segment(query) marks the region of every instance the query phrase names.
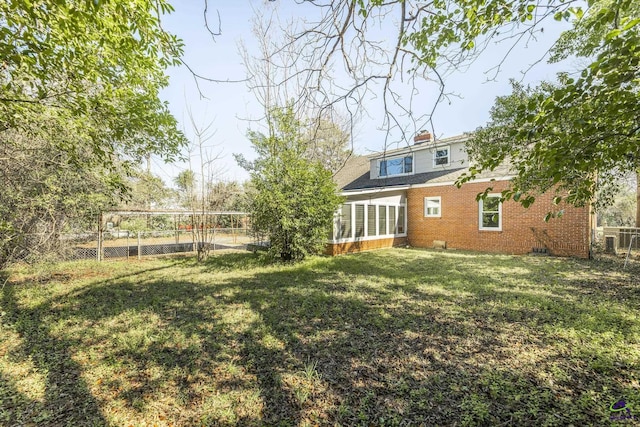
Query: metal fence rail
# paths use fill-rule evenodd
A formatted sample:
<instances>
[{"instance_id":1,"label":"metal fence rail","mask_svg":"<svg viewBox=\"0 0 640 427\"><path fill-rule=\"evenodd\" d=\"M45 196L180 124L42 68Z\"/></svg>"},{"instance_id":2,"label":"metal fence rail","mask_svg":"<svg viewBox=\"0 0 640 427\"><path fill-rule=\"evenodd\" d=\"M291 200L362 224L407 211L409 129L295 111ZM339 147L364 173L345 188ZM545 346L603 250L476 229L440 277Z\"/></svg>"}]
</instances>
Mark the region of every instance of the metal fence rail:
<instances>
[{"instance_id":1,"label":"metal fence rail","mask_svg":"<svg viewBox=\"0 0 640 427\"><path fill-rule=\"evenodd\" d=\"M211 251L234 249L245 249L247 244L254 240L245 229L229 228L218 228L207 231L206 236L206 241L199 241L199 234L191 230L148 231L133 232L127 231L107 231L100 233L79 233L63 235L60 238L60 255L65 259L94 259L99 260L139 258L156 255L195 252L199 245L206 244Z\"/></svg>"},{"instance_id":2,"label":"metal fence rail","mask_svg":"<svg viewBox=\"0 0 640 427\"><path fill-rule=\"evenodd\" d=\"M0 261L13 262L36 262L48 260L66 260L89 259L101 260L130 258L177 253L191 253L203 248L210 252L231 249L246 249L246 245L254 241L255 237L250 233L251 227L250 217L247 213L238 211L205 211L197 212L182 210L149 210L127 211L116 210L102 212L94 218L68 219L57 224L42 223L33 228L36 232L7 236L3 235ZM59 227L64 227L64 234Z\"/></svg>"},{"instance_id":3,"label":"metal fence rail","mask_svg":"<svg viewBox=\"0 0 640 427\"><path fill-rule=\"evenodd\" d=\"M640 228L628 227L604 227L602 232L604 240L608 236L613 236L615 239L615 245L617 249L628 250L631 246L631 250L640 250Z\"/></svg>"}]
</instances>

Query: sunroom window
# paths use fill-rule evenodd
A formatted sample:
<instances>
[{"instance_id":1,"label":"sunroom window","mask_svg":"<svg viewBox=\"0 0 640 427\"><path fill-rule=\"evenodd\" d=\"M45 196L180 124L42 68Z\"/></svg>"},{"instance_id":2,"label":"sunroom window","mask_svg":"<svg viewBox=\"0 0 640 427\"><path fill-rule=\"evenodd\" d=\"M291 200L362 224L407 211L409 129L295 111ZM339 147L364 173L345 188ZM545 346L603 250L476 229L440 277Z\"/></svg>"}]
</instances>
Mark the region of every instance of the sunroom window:
<instances>
[{"instance_id":1,"label":"sunroom window","mask_svg":"<svg viewBox=\"0 0 640 427\"><path fill-rule=\"evenodd\" d=\"M374 205L368 205L367 208L367 216L368 214L367 222L368 220L367 229L367 235L370 236L375 236L377 231L376 226L376 206Z\"/></svg>"},{"instance_id":2,"label":"sunroom window","mask_svg":"<svg viewBox=\"0 0 640 427\"><path fill-rule=\"evenodd\" d=\"M351 228L351 204L343 204L341 209L340 216L340 238L350 238L352 233Z\"/></svg>"}]
</instances>

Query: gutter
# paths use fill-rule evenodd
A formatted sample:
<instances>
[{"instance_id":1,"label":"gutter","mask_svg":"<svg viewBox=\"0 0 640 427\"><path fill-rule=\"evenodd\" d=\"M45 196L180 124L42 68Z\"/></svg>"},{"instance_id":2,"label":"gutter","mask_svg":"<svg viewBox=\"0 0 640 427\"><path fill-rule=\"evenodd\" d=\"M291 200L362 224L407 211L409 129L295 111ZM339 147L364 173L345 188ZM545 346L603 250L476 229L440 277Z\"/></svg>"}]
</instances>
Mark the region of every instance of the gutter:
<instances>
[{"instance_id":1,"label":"gutter","mask_svg":"<svg viewBox=\"0 0 640 427\"><path fill-rule=\"evenodd\" d=\"M369 194L386 192L404 190L411 188L411 185L402 185L404 186L389 187L377 188L357 190L352 190L342 191L341 194L343 196L356 195Z\"/></svg>"}]
</instances>

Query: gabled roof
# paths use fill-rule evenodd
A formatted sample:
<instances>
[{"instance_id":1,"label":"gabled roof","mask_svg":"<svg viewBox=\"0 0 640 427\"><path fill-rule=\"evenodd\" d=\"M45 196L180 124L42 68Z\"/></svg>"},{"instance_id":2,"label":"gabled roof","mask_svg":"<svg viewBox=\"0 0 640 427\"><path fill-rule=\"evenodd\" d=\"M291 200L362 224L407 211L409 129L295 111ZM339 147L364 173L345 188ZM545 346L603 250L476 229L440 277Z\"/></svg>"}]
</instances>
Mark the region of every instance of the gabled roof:
<instances>
[{"instance_id":1,"label":"gabled roof","mask_svg":"<svg viewBox=\"0 0 640 427\"><path fill-rule=\"evenodd\" d=\"M358 177L342 187L342 191L398 187L402 187L421 184L447 177L443 182L455 180L462 170L466 170L466 168L461 168L444 170L400 176L372 179L370 178L369 167L369 162L367 161L367 170Z\"/></svg>"},{"instance_id":2,"label":"gabled roof","mask_svg":"<svg viewBox=\"0 0 640 427\"><path fill-rule=\"evenodd\" d=\"M462 167L451 169L445 169L422 173L371 179L370 174L371 161L392 155L397 155L454 143L466 141L470 137L469 133L395 149L363 156L351 156L344 165L334 176L334 180L343 192L351 192L371 190L389 190L405 188L412 186L417 186L445 184L450 184L456 181L464 172L468 171L468 167ZM483 181L512 179L513 172L508 165L501 165L493 171L485 171L476 178Z\"/></svg>"},{"instance_id":3,"label":"gabled roof","mask_svg":"<svg viewBox=\"0 0 640 427\"><path fill-rule=\"evenodd\" d=\"M341 169L335 174L333 178L337 185L341 190L350 183L362 176L364 174L369 174L370 162L368 157L364 156L358 156L352 155L345 163Z\"/></svg>"},{"instance_id":4,"label":"gabled roof","mask_svg":"<svg viewBox=\"0 0 640 427\"><path fill-rule=\"evenodd\" d=\"M370 156L354 156L347 161L344 166L334 177L339 188L344 192L363 190L405 188L409 186L419 186L425 184L448 184L456 181L460 175L469 169L466 167L434 171L430 172L399 176L370 179ZM499 167L492 171L485 171L476 178L487 181L492 179L499 180L509 179L513 176L513 172L508 166L504 165Z\"/></svg>"}]
</instances>

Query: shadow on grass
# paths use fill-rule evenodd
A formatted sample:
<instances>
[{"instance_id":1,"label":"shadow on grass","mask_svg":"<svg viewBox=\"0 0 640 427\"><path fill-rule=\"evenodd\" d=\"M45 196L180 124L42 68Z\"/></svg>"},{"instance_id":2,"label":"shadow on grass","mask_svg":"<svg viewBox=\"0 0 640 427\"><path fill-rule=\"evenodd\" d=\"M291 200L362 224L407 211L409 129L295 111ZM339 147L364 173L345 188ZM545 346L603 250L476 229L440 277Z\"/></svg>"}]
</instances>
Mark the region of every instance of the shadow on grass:
<instances>
[{"instance_id":1,"label":"shadow on grass","mask_svg":"<svg viewBox=\"0 0 640 427\"><path fill-rule=\"evenodd\" d=\"M37 422L41 425L107 425L101 411L100 406L81 377L82 369L72 358L69 349L78 344L75 340L58 338L50 332L48 321L44 319L46 310L24 310L17 306L13 285L6 285L3 289L1 302L3 327L10 327L22 337L23 343L15 357L30 359L38 371L45 374L45 389L43 401L28 401L25 395L15 394L19 401L12 401L16 406L4 407L7 425L16 425L22 422ZM5 393L12 388L7 381L0 381L0 387ZM24 419L25 414L20 414L20 409L24 404L28 409L29 418Z\"/></svg>"},{"instance_id":2,"label":"shadow on grass","mask_svg":"<svg viewBox=\"0 0 640 427\"><path fill-rule=\"evenodd\" d=\"M616 355L621 345L637 346L637 323L627 313L638 301L619 301L599 287L581 295L574 288L588 286L583 277L563 277L564 265L510 257L416 251L387 251L332 258L317 258L298 265L270 265L261 255L231 254L213 257L202 266L185 261L172 262L169 277L160 276L163 268L142 270L70 291L65 301L49 301L28 310L19 309L8 286L2 301L16 330L25 338L25 354L53 353L39 358L38 366L50 370L47 386L60 382L75 403L88 393L69 352L69 348L94 347L100 352L100 365L113 377L104 388L126 404L124 410L142 416L152 409L149 404L166 400L163 389L175 394L173 420L183 425L198 423L221 425L297 425L303 422L352 425L398 425L404 423L432 425L531 425L602 424L608 422L608 405L618 397L639 398L627 375L636 354ZM43 318L95 325L96 333L72 332L63 339L51 337ZM91 397L73 412L55 412L66 420L76 421L87 412L100 413L96 400ZM576 340L558 330L576 330ZM599 338L620 337L614 345ZM51 394L47 402L58 402L60 394ZM90 420L95 424L105 423L101 417ZM583 338L588 343L576 349ZM215 393L236 398L223 399Z\"/></svg>"}]
</instances>

